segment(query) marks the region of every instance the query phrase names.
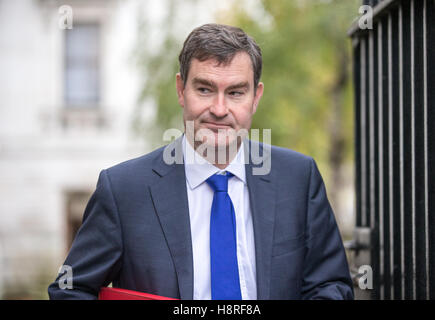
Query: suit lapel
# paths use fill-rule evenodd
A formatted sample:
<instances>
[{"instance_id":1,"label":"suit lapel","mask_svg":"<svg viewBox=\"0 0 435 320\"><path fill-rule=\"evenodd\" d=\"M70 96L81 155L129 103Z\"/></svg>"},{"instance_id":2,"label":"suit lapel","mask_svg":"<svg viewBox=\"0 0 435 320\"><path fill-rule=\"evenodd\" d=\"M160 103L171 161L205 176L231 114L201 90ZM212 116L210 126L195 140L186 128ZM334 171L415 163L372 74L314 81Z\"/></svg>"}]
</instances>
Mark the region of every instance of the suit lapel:
<instances>
[{"instance_id":1,"label":"suit lapel","mask_svg":"<svg viewBox=\"0 0 435 320\"><path fill-rule=\"evenodd\" d=\"M275 187L272 181L272 173L265 175L254 175L253 170L256 165L252 163L251 155L253 154L245 149L245 156L249 156L249 162L245 167L250 200L251 212L252 212L254 233L256 261L257 287L257 300L269 299L270 293L270 279L272 250L275 216L275 202L276 196ZM244 145L249 145L249 151L256 142L250 141ZM262 166L261 162L258 166Z\"/></svg>"},{"instance_id":2,"label":"suit lapel","mask_svg":"<svg viewBox=\"0 0 435 320\"><path fill-rule=\"evenodd\" d=\"M193 299L193 257L188 204L184 164L178 164L166 165L161 156L159 162L155 165L153 170L160 176L160 180L150 188L151 196L173 260L177 275L179 288L180 298L189 300ZM174 148L176 152L181 152L181 142L181 138L174 142L177 147Z\"/></svg>"}]
</instances>

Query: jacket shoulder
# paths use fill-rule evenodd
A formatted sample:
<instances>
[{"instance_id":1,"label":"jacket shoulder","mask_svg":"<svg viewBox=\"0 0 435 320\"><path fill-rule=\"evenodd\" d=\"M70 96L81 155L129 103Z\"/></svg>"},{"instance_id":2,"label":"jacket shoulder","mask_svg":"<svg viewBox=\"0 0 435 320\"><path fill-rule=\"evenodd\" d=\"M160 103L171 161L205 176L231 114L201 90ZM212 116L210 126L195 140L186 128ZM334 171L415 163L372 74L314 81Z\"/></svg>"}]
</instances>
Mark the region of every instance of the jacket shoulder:
<instances>
[{"instance_id":1,"label":"jacket shoulder","mask_svg":"<svg viewBox=\"0 0 435 320\"><path fill-rule=\"evenodd\" d=\"M303 171L308 170L308 173L311 169L311 166L314 161L312 157L291 149L275 146L271 146L271 155L272 169L275 165L278 170L286 170L290 168L293 170L297 168L303 170Z\"/></svg>"},{"instance_id":2,"label":"jacket shoulder","mask_svg":"<svg viewBox=\"0 0 435 320\"><path fill-rule=\"evenodd\" d=\"M294 150L276 146L271 146L272 157L275 157L279 159L304 162L309 162L313 160L313 158L312 157L299 152Z\"/></svg>"},{"instance_id":3,"label":"jacket shoulder","mask_svg":"<svg viewBox=\"0 0 435 320\"><path fill-rule=\"evenodd\" d=\"M139 174L146 174L151 171L153 165L161 156L163 152L164 146L151 152L141 156L127 160L107 168L105 170L111 177L116 178L129 177L133 177Z\"/></svg>"}]
</instances>

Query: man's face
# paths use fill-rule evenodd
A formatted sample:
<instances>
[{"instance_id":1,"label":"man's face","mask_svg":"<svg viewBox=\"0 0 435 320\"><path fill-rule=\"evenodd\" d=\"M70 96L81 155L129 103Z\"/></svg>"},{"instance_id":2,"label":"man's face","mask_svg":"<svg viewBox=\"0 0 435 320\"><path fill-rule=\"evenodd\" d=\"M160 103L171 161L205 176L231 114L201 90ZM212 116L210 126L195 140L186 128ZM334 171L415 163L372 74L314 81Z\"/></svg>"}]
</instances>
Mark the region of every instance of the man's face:
<instances>
[{"instance_id":1,"label":"man's face","mask_svg":"<svg viewBox=\"0 0 435 320\"><path fill-rule=\"evenodd\" d=\"M234 137L218 139L218 132L232 129L237 132L241 129L250 130L252 119L263 92L263 84L259 83L255 92L254 87L252 62L248 54L244 52L236 54L229 64L220 64L214 59L209 59L201 62L197 59L192 59L187 80L184 84L179 73L176 77L177 94L179 102L183 109L183 116L185 127L187 121L193 121L195 134L201 129L208 129L215 137L215 147L222 147L234 142Z\"/></svg>"}]
</instances>

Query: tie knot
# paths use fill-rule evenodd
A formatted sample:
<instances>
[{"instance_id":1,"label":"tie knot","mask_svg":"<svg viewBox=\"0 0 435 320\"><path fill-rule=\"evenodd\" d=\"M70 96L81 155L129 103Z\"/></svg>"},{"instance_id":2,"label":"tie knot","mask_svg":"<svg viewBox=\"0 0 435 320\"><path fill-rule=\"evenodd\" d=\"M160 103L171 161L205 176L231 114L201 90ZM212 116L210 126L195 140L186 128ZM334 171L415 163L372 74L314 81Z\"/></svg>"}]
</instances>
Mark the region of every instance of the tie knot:
<instances>
[{"instance_id":1,"label":"tie knot","mask_svg":"<svg viewBox=\"0 0 435 320\"><path fill-rule=\"evenodd\" d=\"M208 178L206 181L215 192L228 192L228 179L232 177L234 175L232 174L228 172L227 171L225 175L219 174L215 174Z\"/></svg>"}]
</instances>

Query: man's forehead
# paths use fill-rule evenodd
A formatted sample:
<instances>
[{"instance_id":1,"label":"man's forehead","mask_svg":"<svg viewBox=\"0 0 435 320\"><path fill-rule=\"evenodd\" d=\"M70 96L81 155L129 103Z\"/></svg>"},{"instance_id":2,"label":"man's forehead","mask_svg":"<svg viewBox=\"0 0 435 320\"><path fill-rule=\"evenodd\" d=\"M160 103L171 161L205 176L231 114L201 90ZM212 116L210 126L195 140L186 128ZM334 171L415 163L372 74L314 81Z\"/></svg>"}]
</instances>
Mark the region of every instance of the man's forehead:
<instances>
[{"instance_id":1,"label":"man's forehead","mask_svg":"<svg viewBox=\"0 0 435 320\"><path fill-rule=\"evenodd\" d=\"M237 66L250 66L252 69L252 62L250 57L246 52L242 51L241 52L237 52L234 56L229 59L225 61L221 61L216 57L212 56L203 60L199 60L198 58L193 58L191 61L191 65L195 63L196 64L207 66L211 66L215 68L221 67L226 68L224 67Z\"/></svg>"},{"instance_id":2,"label":"man's forehead","mask_svg":"<svg viewBox=\"0 0 435 320\"><path fill-rule=\"evenodd\" d=\"M232 78L237 82L241 82L253 79L253 68L252 63L248 54L244 52L239 52L229 62L221 62L214 58L207 59L203 61L196 59L192 59L188 77L192 81L198 82L197 79L202 79L212 81L213 76L214 77L224 76Z\"/></svg>"}]
</instances>

